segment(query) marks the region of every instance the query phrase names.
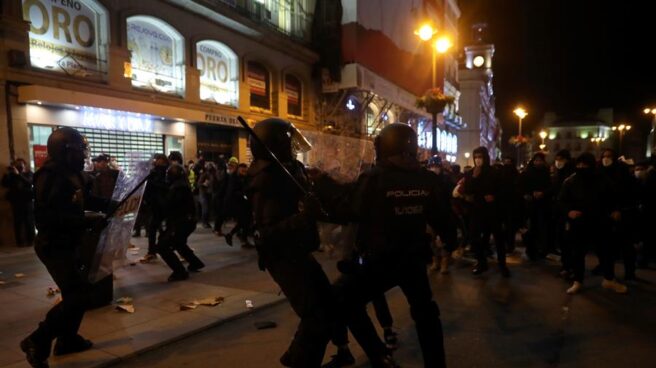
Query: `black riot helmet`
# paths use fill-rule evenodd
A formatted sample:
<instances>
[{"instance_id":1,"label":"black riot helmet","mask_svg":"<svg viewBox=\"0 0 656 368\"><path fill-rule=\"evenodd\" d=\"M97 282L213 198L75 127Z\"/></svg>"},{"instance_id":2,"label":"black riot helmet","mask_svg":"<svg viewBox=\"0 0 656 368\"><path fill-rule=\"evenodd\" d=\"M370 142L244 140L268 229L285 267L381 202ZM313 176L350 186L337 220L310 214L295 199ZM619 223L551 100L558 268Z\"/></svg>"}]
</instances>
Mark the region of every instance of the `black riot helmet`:
<instances>
[{"instance_id":1,"label":"black riot helmet","mask_svg":"<svg viewBox=\"0 0 656 368\"><path fill-rule=\"evenodd\" d=\"M383 128L380 133L375 139L374 143L376 152L376 160L380 162L395 156L404 157L416 158L418 150L417 135L415 131L408 125L400 123L393 123Z\"/></svg>"},{"instance_id":2,"label":"black riot helmet","mask_svg":"<svg viewBox=\"0 0 656 368\"><path fill-rule=\"evenodd\" d=\"M88 156L88 146L86 138L80 132L73 128L67 127L63 127L54 131L48 138L47 145L48 156L50 160L73 171L83 171L85 160Z\"/></svg>"},{"instance_id":3,"label":"black riot helmet","mask_svg":"<svg viewBox=\"0 0 656 368\"><path fill-rule=\"evenodd\" d=\"M177 163L172 163L168 168L166 172L166 182L171 183L173 183L181 179L185 179L186 175L186 173L183 166Z\"/></svg>"},{"instance_id":4,"label":"black riot helmet","mask_svg":"<svg viewBox=\"0 0 656 368\"><path fill-rule=\"evenodd\" d=\"M290 122L277 118L270 118L257 123L253 129L258 138L272 151L281 162L289 162L294 159L296 153L307 151L312 147L307 140ZM270 158L265 148L256 139L251 139L251 151L255 159L269 160Z\"/></svg>"}]
</instances>

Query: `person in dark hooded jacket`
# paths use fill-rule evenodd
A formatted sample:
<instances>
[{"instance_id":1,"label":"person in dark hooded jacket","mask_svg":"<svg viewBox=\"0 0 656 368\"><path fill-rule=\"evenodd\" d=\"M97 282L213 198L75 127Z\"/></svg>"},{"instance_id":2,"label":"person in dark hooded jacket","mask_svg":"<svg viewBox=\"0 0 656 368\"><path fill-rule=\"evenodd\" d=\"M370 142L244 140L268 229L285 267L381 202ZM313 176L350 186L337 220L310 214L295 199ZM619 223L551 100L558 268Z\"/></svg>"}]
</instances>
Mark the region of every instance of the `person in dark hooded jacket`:
<instances>
[{"instance_id":1,"label":"person in dark hooded jacket","mask_svg":"<svg viewBox=\"0 0 656 368\"><path fill-rule=\"evenodd\" d=\"M625 280L635 280L636 258L636 250L633 244L637 239L632 234L636 233L631 225L637 223L638 207L638 189L636 180L630 173L628 165L618 160L615 151L611 149L605 149L602 153L600 172L604 177L608 179L613 187L614 192L617 198L621 216L612 222L611 243L614 249L614 253L620 251L624 262L625 274Z\"/></svg>"},{"instance_id":2,"label":"person in dark hooded jacket","mask_svg":"<svg viewBox=\"0 0 656 368\"><path fill-rule=\"evenodd\" d=\"M594 155L587 153L583 153L577 158L576 173L564 181L559 197L559 208L567 218L566 233L573 250L572 257L572 265L574 272L574 281L571 287L567 290L567 294L577 294L582 287L585 271L585 257L589 249L594 246L598 247L598 255L604 275L602 287L620 293L627 293L627 288L615 280L613 255L611 246L609 244L609 232L612 221L616 221L621 215L616 195L611 182L596 171Z\"/></svg>"},{"instance_id":3,"label":"person in dark hooded jacket","mask_svg":"<svg viewBox=\"0 0 656 368\"><path fill-rule=\"evenodd\" d=\"M528 230L524 238L527 256L532 260L540 259L545 257L547 252L547 247L548 225L550 209L550 197L549 199L551 181L549 169L547 165L544 153L538 151L529 162L527 168L520 176L520 189L524 198L527 210L528 218Z\"/></svg>"},{"instance_id":4,"label":"person in dark hooded jacket","mask_svg":"<svg viewBox=\"0 0 656 368\"><path fill-rule=\"evenodd\" d=\"M561 211L552 211L551 231L553 244L552 248L560 250L561 256L561 260L562 268L560 274L563 278L569 276L573 271L571 263L571 246L567 241L565 234L565 227L567 220L566 216ZM568 150L562 150L556 153L554 165L555 170L551 178L552 207L556 209L559 194L562 188L564 181L575 172L575 165Z\"/></svg>"},{"instance_id":5,"label":"person in dark hooded jacket","mask_svg":"<svg viewBox=\"0 0 656 368\"><path fill-rule=\"evenodd\" d=\"M499 195L500 191L498 174L497 170L490 166L490 160L488 150L484 147L478 147L473 152L474 168L465 174L463 186L463 195L471 203L470 233L471 243L474 248L478 262L472 271L473 274L478 275L488 270L487 257L487 234L493 234L495 241L499 269L503 277L509 277L510 273L506 265L506 256L505 241L502 229L502 223L499 216Z\"/></svg>"}]
</instances>

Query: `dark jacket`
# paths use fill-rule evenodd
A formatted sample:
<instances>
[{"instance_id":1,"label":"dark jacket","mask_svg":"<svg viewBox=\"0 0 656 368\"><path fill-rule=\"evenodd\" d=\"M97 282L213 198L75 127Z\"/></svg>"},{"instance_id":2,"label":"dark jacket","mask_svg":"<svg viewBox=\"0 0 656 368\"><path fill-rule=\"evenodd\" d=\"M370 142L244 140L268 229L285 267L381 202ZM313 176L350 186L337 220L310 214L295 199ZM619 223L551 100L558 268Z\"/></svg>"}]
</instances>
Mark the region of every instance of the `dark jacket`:
<instances>
[{"instance_id":1,"label":"dark jacket","mask_svg":"<svg viewBox=\"0 0 656 368\"><path fill-rule=\"evenodd\" d=\"M607 167L602 166L599 168L601 176L603 176L609 181L616 196L619 208L624 211L636 211L637 209L639 200L638 195L638 184L634 176L630 173L628 165L622 162L616 161L611 165Z\"/></svg>"},{"instance_id":2,"label":"dark jacket","mask_svg":"<svg viewBox=\"0 0 656 368\"><path fill-rule=\"evenodd\" d=\"M193 194L186 178L181 178L171 183L167 192L164 209L164 218L166 222L166 227L167 231L175 231L182 230L187 231L191 226L195 227L197 220Z\"/></svg>"},{"instance_id":3,"label":"dark jacket","mask_svg":"<svg viewBox=\"0 0 656 368\"><path fill-rule=\"evenodd\" d=\"M225 192L223 206L226 214L237 216L242 215L244 211L250 211L250 206L246 197L245 199L248 177L242 177L238 175L238 171L226 176Z\"/></svg>"},{"instance_id":4,"label":"dark jacket","mask_svg":"<svg viewBox=\"0 0 656 368\"><path fill-rule=\"evenodd\" d=\"M588 219L592 221L599 220L607 220L612 212L618 210L619 206L616 194L613 190L612 183L593 169L586 175L579 171L565 180L559 195L559 207L562 212L563 216L567 216L569 212L574 210L583 212L582 220Z\"/></svg>"},{"instance_id":5,"label":"dark jacket","mask_svg":"<svg viewBox=\"0 0 656 368\"><path fill-rule=\"evenodd\" d=\"M34 174L35 186L35 221L38 232L37 243L51 250L72 251L79 246L84 230L94 225L85 218L85 210L101 212L105 210L110 202L91 195L80 172L72 172L66 168L56 165L53 161L48 161Z\"/></svg>"},{"instance_id":6,"label":"dark jacket","mask_svg":"<svg viewBox=\"0 0 656 368\"><path fill-rule=\"evenodd\" d=\"M299 203L303 198L303 194L286 174L280 168L268 161L262 160L255 160L250 167L248 173L250 181L246 192L252 207L254 219L254 227L256 231L256 245L260 258L260 267L266 267L267 262L276 259L292 260L307 257L309 253L317 249L319 245L319 238L316 221L299 211ZM301 185L309 187L307 177L302 163L296 161L287 164L287 168Z\"/></svg>"},{"instance_id":7,"label":"dark jacket","mask_svg":"<svg viewBox=\"0 0 656 368\"><path fill-rule=\"evenodd\" d=\"M166 169L156 169L151 170L151 176L147 183L144 194L144 203L150 209L153 219L161 221L163 220L165 215L166 201L168 186L166 182Z\"/></svg>"},{"instance_id":8,"label":"dark jacket","mask_svg":"<svg viewBox=\"0 0 656 368\"><path fill-rule=\"evenodd\" d=\"M340 186L334 183L326 183L327 177L317 184L317 189L320 193L330 187L340 189L342 193L336 192L331 203L327 206L332 215L343 221L358 223L356 248L359 253L368 257L418 256L423 257L430 253L426 233L427 224L437 232L448 217L450 203L440 200L448 195L440 192L441 186L436 175L412 162L404 163L387 162L378 164L373 168L362 173L356 183ZM330 198L324 192L319 197Z\"/></svg>"},{"instance_id":9,"label":"dark jacket","mask_svg":"<svg viewBox=\"0 0 656 368\"><path fill-rule=\"evenodd\" d=\"M551 178L551 188L550 190L552 194L552 198L557 201L558 200L558 196L562 188L562 186L565 180L575 173L575 168L574 164L570 161L568 161L563 168L559 169L556 168L554 173Z\"/></svg>"},{"instance_id":10,"label":"dark jacket","mask_svg":"<svg viewBox=\"0 0 656 368\"><path fill-rule=\"evenodd\" d=\"M118 170L107 169L102 171L94 171L92 175L93 179L92 186L92 194L98 197L108 199L108 200L112 198L114 191L119 172Z\"/></svg>"},{"instance_id":11,"label":"dark jacket","mask_svg":"<svg viewBox=\"0 0 656 368\"><path fill-rule=\"evenodd\" d=\"M528 165L526 170L520 175L520 189L523 196L529 196L533 198L533 192L543 192L545 196L541 199L547 200L550 192L551 181L549 169L546 165L541 167L535 166L531 160Z\"/></svg>"},{"instance_id":12,"label":"dark jacket","mask_svg":"<svg viewBox=\"0 0 656 368\"><path fill-rule=\"evenodd\" d=\"M2 185L8 189L6 193L6 199L13 204L21 204L27 202L31 202L33 198L33 173L30 171L17 174L12 172L5 174L2 179Z\"/></svg>"}]
</instances>

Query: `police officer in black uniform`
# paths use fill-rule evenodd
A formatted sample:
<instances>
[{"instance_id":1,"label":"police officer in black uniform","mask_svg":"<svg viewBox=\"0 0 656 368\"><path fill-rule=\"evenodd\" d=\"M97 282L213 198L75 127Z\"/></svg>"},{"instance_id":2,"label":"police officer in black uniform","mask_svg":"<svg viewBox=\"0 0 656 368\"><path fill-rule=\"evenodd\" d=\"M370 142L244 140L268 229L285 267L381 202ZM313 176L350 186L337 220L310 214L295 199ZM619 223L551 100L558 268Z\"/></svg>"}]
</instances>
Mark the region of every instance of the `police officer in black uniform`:
<instances>
[{"instance_id":1,"label":"police officer in black uniform","mask_svg":"<svg viewBox=\"0 0 656 368\"><path fill-rule=\"evenodd\" d=\"M252 204L256 234L256 246L259 257L260 269L267 270L286 296L295 312L301 320L292 343L280 360L285 367L312 368L319 367L332 332L331 301L331 288L328 278L311 253L319 247L319 237L315 220L322 214L318 200L313 197L306 197L281 168L274 163L267 151L257 140L251 140L251 148L254 160L248 172L251 179L247 192ZM301 185L308 186L308 181L302 164L293 158L293 139L301 135L292 125L284 120L274 118L262 121L254 127L255 134L276 156Z\"/></svg>"},{"instance_id":2,"label":"police officer in black uniform","mask_svg":"<svg viewBox=\"0 0 656 368\"><path fill-rule=\"evenodd\" d=\"M354 185L341 187L324 175L312 174L318 195L326 206L331 216L342 221L353 221L359 225L356 241L357 259L351 266L341 265L342 276L335 284L339 305L340 317L345 320L353 335L366 353L374 367L396 367L367 314L365 306L374 297L396 286L400 287L408 300L417 331L426 367L446 367L439 306L433 301L426 268L431 258L430 239L426 233L426 224L437 230L448 215L448 203L440 203L439 182L434 174L420 167L417 157L417 136L413 129L404 124L397 123L386 126L375 140L376 164L373 168L363 173Z\"/></svg>"},{"instance_id":3,"label":"police officer in black uniform","mask_svg":"<svg viewBox=\"0 0 656 368\"><path fill-rule=\"evenodd\" d=\"M92 197L85 185L82 172L87 154L87 142L76 129L65 127L52 132L47 142L48 160L35 174L35 218L38 231L35 247L35 251L61 291L62 301L51 309L35 331L20 343L20 347L25 352L28 362L34 367L48 367L47 360L50 354L52 341L57 338L53 354L60 355L87 350L92 346L91 342L77 334L85 311L90 303L92 286L88 282L78 271L80 263L78 249L84 245L82 241L84 232L94 227L101 229L107 221L101 216L85 216L85 210L101 211L107 209L108 201Z\"/></svg>"},{"instance_id":4,"label":"police officer in black uniform","mask_svg":"<svg viewBox=\"0 0 656 368\"><path fill-rule=\"evenodd\" d=\"M170 166L166 173L166 180L169 185L167 193L163 215L166 223L165 231L158 238L157 251L168 266L172 269L173 273L169 276L168 281L179 281L189 279L189 274L173 251L175 251L189 263L188 271L196 272L203 268L204 264L187 244L188 237L196 228L197 222L195 206L192 192L183 166L176 163Z\"/></svg>"}]
</instances>

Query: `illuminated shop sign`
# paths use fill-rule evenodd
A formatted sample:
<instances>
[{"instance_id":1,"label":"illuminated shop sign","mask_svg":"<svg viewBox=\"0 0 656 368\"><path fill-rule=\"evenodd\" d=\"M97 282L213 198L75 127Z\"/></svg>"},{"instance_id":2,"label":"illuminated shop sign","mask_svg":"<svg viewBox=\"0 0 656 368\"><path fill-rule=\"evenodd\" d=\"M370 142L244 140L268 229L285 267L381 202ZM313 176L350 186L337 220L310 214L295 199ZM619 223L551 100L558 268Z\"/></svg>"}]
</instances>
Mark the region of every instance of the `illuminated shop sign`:
<instances>
[{"instance_id":1,"label":"illuminated shop sign","mask_svg":"<svg viewBox=\"0 0 656 368\"><path fill-rule=\"evenodd\" d=\"M138 132L153 132L154 128L154 121L151 115L121 111L98 108L83 107L81 111L81 125L86 128Z\"/></svg>"},{"instance_id":2,"label":"illuminated shop sign","mask_svg":"<svg viewBox=\"0 0 656 368\"><path fill-rule=\"evenodd\" d=\"M183 38L176 30L161 20L147 16L134 16L127 19L128 48L131 54L131 73L132 85L136 87L152 89L160 92L178 94L182 94L184 87L184 61Z\"/></svg>"},{"instance_id":3,"label":"illuminated shop sign","mask_svg":"<svg viewBox=\"0 0 656 368\"><path fill-rule=\"evenodd\" d=\"M239 76L237 58L236 54L226 46L216 41L201 41L196 44L197 58L197 67L200 72L200 96L202 100L215 102L226 105L238 107L238 80Z\"/></svg>"},{"instance_id":4,"label":"illuminated shop sign","mask_svg":"<svg viewBox=\"0 0 656 368\"><path fill-rule=\"evenodd\" d=\"M30 62L33 67L55 71L81 77L100 77L106 68L106 60L108 39L107 32L107 11L94 0L22 0L23 18L30 23L29 37L30 47Z\"/></svg>"}]
</instances>

